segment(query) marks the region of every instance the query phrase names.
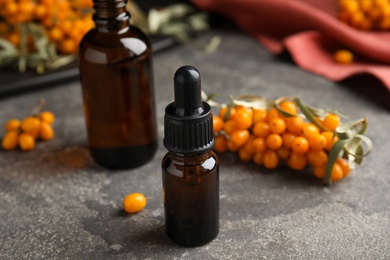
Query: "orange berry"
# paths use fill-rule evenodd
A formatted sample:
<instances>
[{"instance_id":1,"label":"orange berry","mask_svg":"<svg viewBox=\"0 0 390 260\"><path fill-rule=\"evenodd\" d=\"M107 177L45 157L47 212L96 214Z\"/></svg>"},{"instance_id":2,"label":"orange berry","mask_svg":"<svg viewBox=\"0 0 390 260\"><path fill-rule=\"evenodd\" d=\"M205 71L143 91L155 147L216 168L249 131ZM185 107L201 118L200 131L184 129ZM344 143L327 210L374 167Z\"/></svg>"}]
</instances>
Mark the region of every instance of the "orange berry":
<instances>
[{"instance_id":1,"label":"orange berry","mask_svg":"<svg viewBox=\"0 0 390 260\"><path fill-rule=\"evenodd\" d=\"M285 132L286 128L286 124L284 120L285 119L279 118L273 118L269 123L269 128L271 132L277 134L281 134Z\"/></svg>"},{"instance_id":2,"label":"orange berry","mask_svg":"<svg viewBox=\"0 0 390 260\"><path fill-rule=\"evenodd\" d=\"M322 123L325 128L331 131L335 131L338 126L340 122L340 117L338 115L334 114L328 114L325 118Z\"/></svg>"},{"instance_id":3,"label":"orange berry","mask_svg":"<svg viewBox=\"0 0 390 260\"><path fill-rule=\"evenodd\" d=\"M45 5L43 4L39 4L35 7L34 16L35 18L40 19L41 19L46 16L47 12L47 9Z\"/></svg>"},{"instance_id":4,"label":"orange berry","mask_svg":"<svg viewBox=\"0 0 390 260\"><path fill-rule=\"evenodd\" d=\"M286 132L282 134L283 143L284 147L288 148L286 149L291 149L292 145L292 144L294 140L297 136L295 134L288 132Z\"/></svg>"},{"instance_id":5,"label":"orange berry","mask_svg":"<svg viewBox=\"0 0 390 260\"><path fill-rule=\"evenodd\" d=\"M280 148L282 146L283 142L282 137L280 135L276 134L270 134L266 139L266 143L267 147L271 149L272 150L276 150Z\"/></svg>"},{"instance_id":6,"label":"orange berry","mask_svg":"<svg viewBox=\"0 0 390 260\"><path fill-rule=\"evenodd\" d=\"M325 165L328 160L328 156L326 152L322 150L318 151L310 150L307 153L307 158L309 163L314 166L321 166Z\"/></svg>"},{"instance_id":7,"label":"orange berry","mask_svg":"<svg viewBox=\"0 0 390 260\"><path fill-rule=\"evenodd\" d=\"M24 151L27 151L33 149L35 145L35 138L31 135L27 133L23 133L19 135L19 140L18 140L20 148Z\"/></svg>"},{"instance_id":8,"label":"orange berry","mask_svg":"<svg viewBox=\"0 0 390 260\"><path fill-rule=\"evenodd\" d=\"M258 152L262 153L265 152L267 148L265 140L263 137L258 137L256 138L252 141L252 145L255 153L260 153Z\"/></svg>"},{"instance_id":9,"label":"orange berry","mask_svg":"<svg viewBox=\"0 0 390 260\"><path fill-rule=\"evenodd\" d=\"M259 122L254 125L253 130L254 135L255 135L259 137L264 137L268 136L270 132L270 128L268 124L265 122Z\"/></svg>"},{"instance_id":10,"label":"orange berry","mask_svg":"<svg viewBox=\"0 0 390 260\"><path fill-rule=\"evenodd\" d=\"M21 124L20 120L16 119L10 119L6 124L5 128L7 132L8 131L17 131L19 128Z\"/></svg>"},{"instance_id":11,"label":"orange berry","mask_svg":"<svg viewBox=\"0 0 390 260\"><path fill-rule=\"evenodd\" d=\"M219 112L219 117L223 119L225 121L230 120L228 119L233 119L236 113L236 109L234 107L230 108L229 112L228 109L228 107L222 107Z\"/></svg>"},{"instance_id":12,"label":"orange berry","mask_svg":"<svg viewBox=\"0 0 390 260\"><path fill-rule=\"evenodd\" d=\"M53 129L51 125L45 122L41 122L40 130L39 131L39 135L42 140L47 141L53 138L54 137L54 133Z\"/></svg>"},{"instance_id":13,"label":"orange berry","mask_svg":"<svg viewBox=\"0 0 390 260\"><path fill-rule=\"evenodd\" d=\"M58 48L62 53L67 54L72 54L76 52L78 47L77 43L72 39L68 38L64 39L59 42Z\"/></svg>"},{"instance_id":14,"label":"orange berry","mask_svg":"<svg viewBox=\"0 0 390 260\"><path fill-rule=\"evenodd\" d=\"M279 158L276 152L272 150L268 150L264 153L263 157L263 161L264 167L268 169L272 169L276 168L279 162Z\"/></svg>"},{"instance_id":15,"label":"orange berry","mask_svg":"<svg viewBox=\"0 0 390 260\"><path fill-rule=\"evenodd\" d=\"M354 57L351 51L347 50L338 50L338 51L334 53L333 58L336 63L343 64L351 64L353 62L354 58ZM356 18L355 19L356 21Z\"/></svg>"},{"instance_id":16,"label":"orange berry","mask_svg":"<svg viewBox=\"0 0 390 260\"><path fill-rule=\"evenodd\" d=\"M51 124L55 121L55 117L53 113L49 111L44 111L40 113L39 118L43 121L49 124Z\"/></svg>"},{"instance_id":17,"label":"orange berry","mask_svg":"<svg viewBox=\"0 0 390 260\"><path fill-rule=\"evenodd\" d=\"M295 153L300 154L305 154L309 149L309 143L307 139L303 137L299 136L293 140L291 148Z\"/></svg>"},{"instance_id":18,"label":"orange berry","mask_svg":"<svg viewBox=\"0 0 390 260\"><path fill-rule=\"evenodd\" d=\"M48 38L53 42L57 42L63 39L64 36L62 30L60 28L56 27L53 28L48 31Z\"/></svg>"},{"instance_id":19,"label":"orange berry","mask_svg":"<svg viewBox=\"0 0 390 260\"><path fill-rule=\"evenodd\" d=\"M295 116L287 119L287 130L292 133L296 134L300 134L302 131L303 127L305 124L305 122L303 118L296 116Z\"/></svg>"},{"instance_id":20,"label":"orange berry","mask_svg":"<svg viewBox=\"0 0 390 260\"><path fill-rule=\"evenodd\" d=\"M262 121L265 121L267 113L268 112L264 109L254 109L253 114L253 124L255 124Z\"/></svg>"},{"instance_id":21,"label":"orange berry","mask_svg":"<svg viewBox=\"0 0 390 260\"><path fill-rule=\"evenodd\" d=\"M291 153L291 151L285 147L282 146L282 147L277 150L277 153L280 158L280 159L285 160L287 160L289 157Z\"/></svg>"},{"instance_id":22,"label":"orange berry","mask_svg":"<svg viewBox=\"0 0 390 260\"><path fill-rule=\"evenodd\" d=\"M39 131L41 122L40 121L38 118L34 117L31 116L24 119L21 123L21 128L23 131L33 133L33 132L37 133Z\"/></svg>"},{"instance_id":23,"label":"orange berry","mask_svg":"<svg viewBox=\"0 0 390 260\"><path fill-rule=\"evenodd\" d=\"M223 135L218 135L215 140L214 149L218 152L223 153L227 151L227 138Z\"/></svg>"},{"instance_id":24,"label":"orange berry","mask_svg":"<svg viewBox=\"0 0 390 260\"><path fill-rule=\"evenodd\" d=\"M234 152L238 151L240 147L235 144L230 138L227 142L227 147L230 152Z\"/></svg>"},{"instance_id":25,"label":"orange berry","mask_svg":"<svg viewBox=\"0 0 390 260\"><path fill-rule=\"evenodd\" d=\"M225 122L224 125L224 132L229 135L233 133L234 130L236 130L235 121L233 120L229 120Z\"/></svg>"},{"instance_id":26,"label":"orange berry","mask_svg":"<svg viewBox=\"0 0 390 260\"><path fill-rule=\"evenodd\" d=\"M248 130L236 130L231 134L230 138L230 142L231 141L236 145L234 146L240 147L246 143L249 138L250 134Z\"/></svg>"},{"instance_id":27,"label":"orange berry","mask_svg":"<svg viewBox=\"0 0 390 260\"><path fill-rule=\"evenodd\" d=\"M252 154L248 153L244 148L241 148L239 151L239 158L243 161L245 162L253 160L252 159Z\"/></svg>"},{"instance_id":28,"label":"orange berry","mask_svg":"<svg viewBox=\"0 0 390 260\"><path fill-rule=\"evenodd\" d=\"M135 213L140 211L145 207L147 202L146 198L143 194L139 193L133 193L126 196L123 201L123 207L125 212L130 213Z\"/></svg>"},{"instance_id":29,"label":"orange berry","mask_svg":"<svg viewBox=\"0 0 390 260\"><path fill-rule=\"evenodd\" d=\"M296 115L297 113L297 108L295 103L291 101L283 101L280 105L280 107L283 111L293 115Z\"/></svg>"},{"instance_id":30,"label":"orange berry","mask_svg":"<svg viewBox=\"0 0 390 260\"><path fill-rule=\"evenodd\" d=\"M317 177L319 179L323 179L325 176L325 165L323 166L319 166L314 168L314 172L313 172L316 178Z\"/></svg>"},{"instance_id":31,"label":"orange berry","mask_svg":"<svg viewBox=\"0 0 390 260\"><path fill-rule=\"evenodd\" d=\"M319 134L314 134L310 135L308 139L310 147L312 150L319 151L325 148L327 143L326 137L322 135L318 133Z\"/></svg>"},{"instance_id":32,"label":"orange berry","mask_svg":"<svg viewBox=\"0 0 390 260\"><path fill-rule=\"evenodd\" d=\"M303 135L307 138L309 138L311 134L316 134L320 133L319 128L315 125L311 123L309 123L304 125L302 131L303 131Z\"/></svg>"},{"instance_id":33,"label":"orange berry","mask_svg":"<svg viewBox=\"0 0 390 260\"><path fill-rule=\"evenodd\" d=\"M222 130L224 125L223 119L218 116L213 116L213 129L214 133L216 133Z\"/></svg>"},{"instance_id":34,"label":"orange berry","mask_svg":"<svg viewBox=\"0 0 390 260\"><path fill-rule=\"evenodd\" d=\"M307 163L307 159L305 155L303 154L299 154L295 152L292 152L287 162L287 165L291 168L297 170L302 170L306 167Z\"/></svg>"},{"instance_id":35,"label":"orange berry","mask_svg":"<svg viewBox=\"0 0 390 260\"><path fill-rule=\"evenodd\" d=\"M323 148L328 151L329 151L334 143L338 140L337 136L335 136L333 132L325 131L320 134L323 135L325 137L326 141L326 146Z\"/></svg>"},{"instance_id":36,"label":"orange berry","mask_svg":"<svg viewBox=\"0 0 390 260\"><path fill-rule=\"evenodd\" d=\"M16 32L12 32L8 34L5 37L6 39L14 45L18 47L20 44L20 34Z\"/></svg>"},{"instance_id":37,"label":"orange berry","mask_svg":"<svg viewBox=\"0 0 390 260\"><path fill-rule=\"evenodd\" d=\"M2 140L2 148L6 150L12 150L16 148L18 144L18 132L16 131L8 131L4 136Z\"/></svg>"},{"instance_id":38,"label":"orange berry","mask_svg":"<svg viewBox=\"0 0 390 260\"><path fill-rule=\"evenodd\" d=\"M266 121L269 122L274 118L280 117L280 115L276 108L274 108L270 109L267 113L266 117Z\"/></svg>"},{"instance_id":39,"label":"orange berry","mask_svg":"<svg viewBox=\"0 0 390 260\"><path fill-rule=\"evenodd\" d=\"M336 162L342 169L343 175L343 177L346 177L350 172L350 168L348 162L342 159L343 158L338 158L337 157Z\"/></svg>"},{"instance_id":40,"label":"orange berry","mask_svg":"<svg viewBox=\"0 0 390 260\"><path fill-rule=\"evenodd\" d=\"M244 143L243 150L244 148L246 152L250 154L253 154L255 151L253 144L253 140L256 138L252 135L250 135L250 136L245 144Z\"/></svg>"},{"instance_id":41,"label":"orange berry","mask_svg":"<svg viewBox=\"0 0 390 260\"><path fill-rule=\"evenodd\" d=\"M342 179L344 177L342 167L338 164L336 162L333 166L331 174L331 180L334 181L338 181Z\"/></svg>"},{"instance_id":42,"label":"orange berry","mask_svg":"<svg viewBox=\"0 0 390 260\"><path fill-rule=\"evenodd\" d=\"M239 110L236 114L234 118L234 119L236 123L236 127L239 129L248 129L252 124L252 115L245 110Z\"/></svg>"},{"instance_id":43,"label":"orange berry","mask_svg":"<svg viewBox=\"0 0 390 260\"><path fill-rule=\"evenodd\" d=\"M258 165L262 165L263 163L264 154L265 153L259 152L254 154L252 160L253 158L254 163Z\"/></svg>"}]
</instances>

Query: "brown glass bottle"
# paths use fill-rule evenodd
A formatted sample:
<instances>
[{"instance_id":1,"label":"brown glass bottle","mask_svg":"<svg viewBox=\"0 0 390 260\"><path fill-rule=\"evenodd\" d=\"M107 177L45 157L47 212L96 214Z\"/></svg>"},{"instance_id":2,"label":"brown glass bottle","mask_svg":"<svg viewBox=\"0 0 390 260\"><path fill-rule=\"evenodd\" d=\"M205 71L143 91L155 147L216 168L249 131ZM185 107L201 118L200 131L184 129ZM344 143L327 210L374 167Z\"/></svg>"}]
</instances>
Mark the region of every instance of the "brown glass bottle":
<instances>
[{"instance_id":1,"label":"brown glass bottle","mask_svg":"<svg viewBox=\"0 0 390 260\"><path fill-rule=\"evenodd\" d=\"M124 1L94 0L95 13L93 17L96 27L86 34L80 44L78 57L79 61L80 78L82 87L85 115L90 152L95 161L108 168L117 169L125 169L139 166L151 160L157 148L157 137L153 82L152 59L152 52L150 42L143 32L129 24L129 14L125 9Z\"/></svg>"},{"instance_id":2,"label":"brown glass bottle","mask_svg":"<svg viewBox=\"0 0 390 260\"><path fill-rule=\"evenodd\" d=\"M183 155L167 153L163 160L162 165L165 218L166 232L169 238L175 242L187 246L197 246L205 244L209 242L216 237L219 231L219 174L218 159L212 151L199 155Z\"/></svg>"},{"instance_id":3,"label":"brown glass bottle","mask_svg":"<svg viewBox=\"0 0 390 260\"><path fill-rule=\"evenodd\" d=\"M209 105L201 100L200 73L192 66L183 66L177 70L174 77L175 89L175 101L166 107L164 123L164 146L169 150L162 162L162 178L163 186L166 232L169 238L179 244L187 246L199 246L207 243L216 237L219 231L219 162L215 154L211 150L215 140L213 133L213 127L211 109Z\"/></svg>"}]
</instances>

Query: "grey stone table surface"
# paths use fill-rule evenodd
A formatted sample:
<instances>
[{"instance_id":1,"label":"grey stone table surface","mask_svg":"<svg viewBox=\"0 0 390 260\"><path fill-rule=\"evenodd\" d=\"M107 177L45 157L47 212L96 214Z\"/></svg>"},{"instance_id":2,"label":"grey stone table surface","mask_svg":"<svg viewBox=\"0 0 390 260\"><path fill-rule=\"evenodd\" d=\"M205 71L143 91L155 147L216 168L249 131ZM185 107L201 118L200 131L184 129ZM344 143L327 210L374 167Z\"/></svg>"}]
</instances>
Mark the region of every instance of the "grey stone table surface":
<instances>
[{"instance_id":1,"label":"grey stone table surface","mask_svg":"<svg viewBox=\"0 0 390 260\"><path fill-rule=\"evenodd\" d=\"M179 46L158 54L154 58L155 83L160 145L154 158L150 163L134 170L110 171L95 164L88 153L80 85L78 81L67 82L54 87L0 99L0 123L4 124L8 118L23 118L42 96L47 102L46 106L58 116L54 125L56 137L49 142L38 143L34 150L26 153L17 151L5 152L0 150L0 259L390 259L390 174L389 170L390 124L389 110L378 102L390 103L388 93L381 87L374 88L370 80L359 79L351 83L335 83L302 70L288 60L274 57L248 36L235 32L228 32L221 30L207 34L200 39L205 41L217 34L223 39L216 52L208 54L187 46ZM370 122L367 134L375 145L373 153L344 180L329 186L324 186L311 175L293 172L283 166L271 171L250 163L243 163L233 154L220 155L220 234L213 242L201 247L187 248L176 245L165 237L160 163L166 151L162 144L164 107L173 100L173 75L178 67L188 64L196 67L201 71L204 91L221 93L219 100L227 100L229 95L254 94L270 98L288 95L299 96L309 104L319 107L333 107L345 112L353 119L368 117ZM146 208L138 214L130 215L124 213L121 204L125 195L137 191L150 197ZM379 101L371 98L379 91Z\"/></svg>"}]
</instances>

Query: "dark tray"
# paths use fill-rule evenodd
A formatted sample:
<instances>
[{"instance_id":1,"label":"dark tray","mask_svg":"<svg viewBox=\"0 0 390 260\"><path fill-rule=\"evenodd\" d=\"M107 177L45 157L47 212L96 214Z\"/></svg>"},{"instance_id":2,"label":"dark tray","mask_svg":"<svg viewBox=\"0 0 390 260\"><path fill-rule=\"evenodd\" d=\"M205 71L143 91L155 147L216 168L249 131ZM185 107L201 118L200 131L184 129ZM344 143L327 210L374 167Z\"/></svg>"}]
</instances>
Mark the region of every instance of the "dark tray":
<instances>
[{"instance_id":1,"label":"dark tray","mask_svg":"<svg viewBox=\"0 0 390 260\"><path fill-rule=\"evenodd\" d=\"M24 73L20 73L14 69L0 69L0 96L11 94L19 93L25 91L32 90L50 85L54 85L61 82L77 79L79 75L77 64L78 63L74 62L58 69L47 72L43 74L38 74L34 71L28 71ZM160 36L152 36L150 38L153 48L153 52L156 53L177 44L176 40L172 37Z\"/></svg>"}]
</instances>

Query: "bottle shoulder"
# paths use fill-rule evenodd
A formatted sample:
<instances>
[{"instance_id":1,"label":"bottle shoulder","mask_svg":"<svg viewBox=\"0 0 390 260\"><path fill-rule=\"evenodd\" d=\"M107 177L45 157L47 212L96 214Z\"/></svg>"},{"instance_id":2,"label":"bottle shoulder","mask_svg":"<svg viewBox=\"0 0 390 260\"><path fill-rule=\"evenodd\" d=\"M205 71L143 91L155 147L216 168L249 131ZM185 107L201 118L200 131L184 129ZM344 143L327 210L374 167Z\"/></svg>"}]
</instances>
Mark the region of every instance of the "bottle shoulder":
<instances>
[{"instance_id":1,"label":"bottle shoulder","mask_svg":"<svg viewBox=\"0 0 390 260\"><path fill-rule=\"evenodd\" d=\"M91 62L98 63L109 63L109 60L113 59L117 61L119 59L137 58L144 57L146 58L151 56L151 45L147 36L140 30L136 27L130 26L128 30L123 32L101 32L96 29L90 30L83 38L80 44L79 51L79 59L84 59Z\"/></svg>"}]
</instances>

